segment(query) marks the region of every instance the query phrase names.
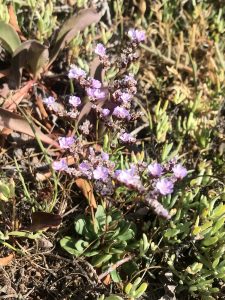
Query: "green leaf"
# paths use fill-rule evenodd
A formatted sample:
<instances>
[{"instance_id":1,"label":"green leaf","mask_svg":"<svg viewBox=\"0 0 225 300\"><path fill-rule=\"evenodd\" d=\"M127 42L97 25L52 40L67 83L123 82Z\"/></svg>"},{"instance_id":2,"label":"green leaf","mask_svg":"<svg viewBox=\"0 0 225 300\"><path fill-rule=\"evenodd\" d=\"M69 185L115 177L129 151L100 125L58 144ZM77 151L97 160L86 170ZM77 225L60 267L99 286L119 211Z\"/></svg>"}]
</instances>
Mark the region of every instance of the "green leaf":
<instances>
[{"instance_id":1,"label":"green leaf","mask_svg":"<svg viewBox=\"0 0 225 300\"><path fill-rule=\"evenodd\" d=\"M75 243L75 247L80 254L82 254L84 251L89 245L89 243L83 240L79 240Z\"/></svg>"},{"instance_id":2,"label":"green leaf","mask_svg":"<svg viewBox=\"0 0 225 300\"><path fill-rule=\"evenodd\" d=\"M14 28L10 25L5 23L4 21L0 21L0 40L1 40L3 44L3 48L5 48L8 52L12 53L20 46L21 42L19 37L17 33Z\"/></svg>"},{"instance_id":3,"label":"green leaf","mask_svg":"<svg viewBox=\"0 0 225 300\"><path fill-rule=\"evenodd\" d=\"M92 263L93 265L94 266L98 268L102 266L102 264L108 261L112 258L112 255L110 254L102 254L104 255L99 255L96 257L92 259Z\"/></svg>"},{"instance_id":4,"label":"green leaf","mask_svg":"<svg viewBox=\"0 0 225 300\"><path fill-rule=\"evenodd\" d=\"M135 291L134 297L137 298L141 297L144 293L146 290L148 286L149 285L145 282L143 283L142 283L140 287Z\"/></svg>"},{"instance_id":5,"label":"green leaf","mask_svg":"<svg viewBox=\"0 0 225 300\"><path fill-rule=\"evenodd\" d=\"M218 232L220 228L224 225L225 219L225 217L222 217L218 220L217 220L216 224L213 226L211 231L210 232L211 235L213 235L217 232Z\"/></svg>"},{"instance_id":6,"label":"green leaf","mask_svg":"<svg viewBox=\"0 0 225 300\"><path fill-rule=\"evenodd\" d=\"M125 300L119 296L115 295L111 295L108 297L104 299L107 300Z\"/></svg>"},{"instance_id":7,"label":"green leaf","mask_svg":"<svg viewBox=\"0 0 225 300\"><path fill-rule=\"evenodd\" d=\"M211 216L213 218L219 217L225 213L225 204L222 204L222 203L214 209Z\"/></svg>"},{"instance_id":8,"label":"green leaf","mask_svg":"<svg viewBox=\"0 0 225 300\"><path fill-rule=\"evenodd\" d=\"M60 240L60 244L63 249L64 249L69 253L73 255L78 256L80 255L79 251L76 250L75 247L76 240L71 237L67 236L65 237L64 238Z\"/></svg>"},{"instance_id":9,"label":"green leaf","mask_svg":"<svg viewBox=\"0 0 225 300\"><path fill-rule=\"evenodd\" d=\"M205 246L210 246L214 244L218 241L218 237L214 236L215 237L211 237L206 239L202 241L202 244Z\"/></svg>"},{"instance_id":10,"label":"green leaf","mask_svg":"<svg viewBox=\"0 0 225 300\"><path fill-rule=\"evenodd\" d=\"M80 218L82 219L77 219L79 220L75 221L75 229L78 234L82 235L84 234L84 230L86 225L86 220L84 218Z\"/></svg>"},{"instance_id":11,"label":"green leaf","mask_svg":"<svg viewBox=\"0 0 225 300\"><path fill-rule=\"evenodd\" d=\"M114 271L110 272L110 275L113 281L116 282L120 282L121 280L120 276L117 271L118 270L112 270Z\"/></svg>"},{"instance_id":12,"label":"green leaf","mask_svg":"<svg viewBox=\"0 0 225 300\"><path fill-rule=\"evenodd\" d=\"M4 201L8 201L10 196L10 191L9 187L5 184L1 182L0 183L0 200Z\"/></svg>"},{"instance_id":13,"label":"green leaf","mask_svg":"<svg viewBox=\"0 0 225 300\"><path fill-rule=\"evenodd\" d=\"M101 225L105 225L106 221L106 215L105 210L102 205L98 205L97 210L95 214L95 218L96 218L101 228Z\"/></svg>"}]
</instances>

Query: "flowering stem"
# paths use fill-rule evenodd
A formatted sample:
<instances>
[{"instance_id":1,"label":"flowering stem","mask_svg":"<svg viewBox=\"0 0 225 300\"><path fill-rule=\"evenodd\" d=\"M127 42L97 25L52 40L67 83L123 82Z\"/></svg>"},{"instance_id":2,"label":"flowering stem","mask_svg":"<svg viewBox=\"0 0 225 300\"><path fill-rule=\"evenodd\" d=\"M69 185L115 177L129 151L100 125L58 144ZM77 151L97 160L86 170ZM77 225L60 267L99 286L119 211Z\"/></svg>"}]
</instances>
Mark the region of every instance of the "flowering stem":
<instances>
[{"instance_id":1,"label":"flowering stem","mask_svg":"<svg viewBox=\"0 0 225 300\"><path fill-rule=\"evenodd\" d=\"M69 82L70 82L70 93L73 94L74 94L74 88L73 81L71 78Z\"/></svg>"}]
</instances>

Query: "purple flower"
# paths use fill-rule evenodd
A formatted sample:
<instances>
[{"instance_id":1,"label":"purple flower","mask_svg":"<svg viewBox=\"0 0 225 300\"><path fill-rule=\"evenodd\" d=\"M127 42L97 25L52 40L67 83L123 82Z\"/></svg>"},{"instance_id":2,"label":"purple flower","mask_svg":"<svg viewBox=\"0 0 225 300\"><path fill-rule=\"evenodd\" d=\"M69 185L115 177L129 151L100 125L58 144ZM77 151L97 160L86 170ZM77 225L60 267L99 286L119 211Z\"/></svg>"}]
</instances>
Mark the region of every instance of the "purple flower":
<instances>
[{"instance_id":1,"label":"purple flower","mask_svg":"<svg viewBox=\"0 0 225 300\"><path fill-rule=\"evenodd\" d=\"M48 97L43 99L43 103L44 103L48 106L54 105L55 104L55 100L54 97L50 96Z\"/></svg>"},{"instance_id":2,"label":"purple flower","mask_svg":"<svg viewBox=\"0 0 225 300\"><path fill-rule=\"evenodd\" d=\"M132 96L128 93L123 93L120 95L120 99L121 99L123 103L128 103L130 101L131 97Z\"/></svg>"},{"instance_id":3,"label":"purple flower","mask_svg":"<svg viewBox=\"0 0 225 300\"><path fill-rule=\"evenodd\" d=\"M183 179L187 174L187 169L180 164L175 165L172 169L172 170L174 174L177 179Z\"/></svg>"},{"instance_id":4,"label":"purple flower","mask_svg":"<svg viewBox=\"0 0 225 300\"><path fill-rule=\"evenodd\" d=\"M102 109L101 113L103 117L107 117L110 113L110 110L106 108Z\"/></svg>"},{"instance_id":5,"label":"purple flower","mask_svg":"<svg viewBox=\"0 0 225 300\"><path fill-rule=\"evenodd\" d=\"M75 140L74 137L59 137L58 141L59 140L60 147L63 149L69 149L73 144Z\"/></svg>"},{"instance_id":6,"label":"purple flower","mask_svg":"<svg viewBox=\"0 0 225 300\"><path fill-rule=\"evenodd\" d=\"M82 77L86 77L86 72L80 68L74 65L72 65L70 71L69 69L68 77L72 79L73 78L78 79Z\"/></svg>"},{"instance_id":7,"label":"purple flower","mask_svg":"<svg viewBox=\"0 0 225 300\"><path fill-rule=\"evenodd\" d=\"M145 32L140 30L131 29L128 31L128 35L132 41L139 43L145 40L146 36L145 37Z\"/></svg>"},{"instance_id":8,"label":"purple flower","mask_svg":"<svg viewBox=\"0 0 225 300\"><path fill-rule=\"evenodd\" d=\"M109 170L105 167L101 166L99 166L93 171L93 175L94 179L99 180L106 182L108 178L109 174Z\"/></svg>"},{"instance_id":9,"label":"purple flower","mask_svg":"<svg viewBox=\"0 0 225 300\"><path fill-rule=\"evenodd\" d=\"M91 79L91 87L95 89L100 89L101 87L101 82L100 81L95 79Z\"/></svg>"},{"instance_id":10,"label":"purple flower","mask_svg":"<svg viewBox=\"0 0 225 300\"><path fill-rule=\"evenodd\" d=\"M102 151L101 154L101 156L104 161L108 161L109 159L109 154L105 152Z\"/></svg>"},{"instance_id":11,"label":"purple flower","mask_svg":"<svg viewBox=\"0 0 225 300\"><path fill-rule=\"evenodd\" d=\"M100 89L91 88L87 88L86 90L89 97L96 99L101 99L105 97L105 92L100 90Z\"/></svg>"},{"instance_id":12,"label":"purple flower","mask_svg":"<svg viewBox=\"0 0 225 300\"><path fill-rule=\"evenodd\" d=\"M68 169L68 165L65 158L64 158L59 161L57 161L53 162L52 166L55 171L64 171Z\"/></svg>"},{"instance_id":13,"label":"purple flower","mask_svg":"<svg viewBox=\"0 0 225 300\"><path fill-rule=\"evenodd\" d=\"M81 104L81 100L80 97L74 96L70 96L69 98L69 102L73 107L77 107Z\"/></svg>"},{"instance_id":14,"label":"purple flower","mask_svg":"<svg viewBox=\"0 0 225 300\"><path fill-rule=\"evenodd\" d=\"M79 170L80 171L81 171L84 176L88 177L88 179L91 179L92 177L91 167L89 163L87 162L83 162L78 166Z\"/></svg>"},{"instance_id":15,"label":"purple flower","mask_svg":"<svg viewBox=\"0 0 225 300\"><path fill-rule=\"evenodd\" d=\"M129 121L130 117L130 114L128 110L123 107L118 106L116 107L115 108L113 112L113 115L117 117L117 118L124 119L128 119Z\"/></svg>"},{"instance_id":16,"label":"purple flower","mask_svg":"<svg viewBox=\"0 0 225 300\"><path fill-rule=\"evenodd\" d=\"M166 178L162 178L164 179L160 179L156 184L156 188L160 193L160 194L164 195L171 194L173 191L174 185L172 181Z\"/></svg>"},{"instance_id":17,"label":"purple flower","mask_svg":"<svg viewBox=\"0 0 225 300\"><path fill-rule=\"evenodd\" d=\"M104 44L98 43L95 49L95 53L101 57L105 56L106 54L106 48L102 45Z\"/></svg>"},{"instance_id":18,"label":"purple flower","mask_svg":"<svg viewBox=\"0 0 225 300\"><path fill-rule=\"evenodd\" d=\"M127 132L123 133L119 136L119 138L120 140L125 143L132 143L136 142L136 138L135 138L129 133L125 133Z\"/></svg>"},{"instance_id":19,"label":"purple flower","mask_svg":"<svg viewBox=\"0 0 225 300\"><path fill-rule=\"evenodd\" d=\"M115 176L118 181L124 184L129 187L136 188L138 188L142 186L140 179L140 177L137 173L137 171L135 167L131 167L130 169L124 170L116 170L115 172Z\"/></svg>"},{"instance_id":20,"label":"purple flower","mask_svg":"<svg viewBox=\"0 0 225 300\"><path fill-rule=\"evenodd\" d=\"M153 163L148 166L148 171L151 175L155 177L159 177L161 176L163 171L163 167L159 164L157 163Z\"/></svg>"}]
</instances>

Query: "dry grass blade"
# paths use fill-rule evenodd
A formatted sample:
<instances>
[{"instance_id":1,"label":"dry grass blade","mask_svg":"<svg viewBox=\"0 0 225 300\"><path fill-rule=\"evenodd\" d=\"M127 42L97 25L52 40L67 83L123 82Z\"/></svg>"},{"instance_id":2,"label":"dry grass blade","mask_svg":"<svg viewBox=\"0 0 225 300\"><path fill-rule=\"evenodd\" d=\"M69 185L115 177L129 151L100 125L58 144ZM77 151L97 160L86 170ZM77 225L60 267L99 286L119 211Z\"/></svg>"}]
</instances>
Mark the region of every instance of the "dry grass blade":
<instances>
[{"instance_id":1,"label":"dry grass blade","mask_svg":"<svg viewBox=\"0 0 225 300\"><path fill-rule=\"evenodd\" d=\"M50 60L49 65L53 64L52 63L56 58L60 50L64 48L66 44L69 44L70 42L75 36L78 32L83 30L88 26L99 21L101 17L101 14L97 12L94 8L88 8L90 9L86 9L80 10L78 14L73 16L66 21L59 32L56 39L56 42L53 48L50 52Z\"/></svg>"},{"instance_id":2,"label":"dry grass blade","mask_svg":"<svg viewBox=\"0 0 225 300\"><path fill-rule=\"evenodd\" d=\"M30 136L35 137L35 135L29 123L20 116L16 114L2 108L0 108L0 126L19 132L24 133ZM53 140L43 133L41 131L38 127L34 126L33 125L36 134L40 139L43 142L58 148L59 147L58 143Z\"/></svg>"}]
</instances>

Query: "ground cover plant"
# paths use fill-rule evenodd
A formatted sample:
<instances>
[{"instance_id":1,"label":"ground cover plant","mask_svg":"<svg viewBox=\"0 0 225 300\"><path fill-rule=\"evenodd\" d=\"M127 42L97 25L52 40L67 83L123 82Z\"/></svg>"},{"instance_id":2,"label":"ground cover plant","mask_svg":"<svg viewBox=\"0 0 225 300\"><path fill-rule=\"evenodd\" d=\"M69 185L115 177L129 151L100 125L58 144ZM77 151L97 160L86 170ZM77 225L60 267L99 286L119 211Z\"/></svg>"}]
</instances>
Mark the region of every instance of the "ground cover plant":
<instances>
[{"instance_id":1,"label":"ground cover plant","mask_svg":"<svg viewBox=\"0 0 225 300\"><path fill-rule=\"evenodd\" d=\"M225 298L225 224L224 153L224 77L225 68L224 47L224 1L168 0L149 1L145 0L133 1L114 0L108 1L61 1L57 0L33 1L0 1L0 124L1 128L0 213L0 299L80 299L116 300L131 299L194 299L211 300Z\"/></svg>"}]
</instances>

